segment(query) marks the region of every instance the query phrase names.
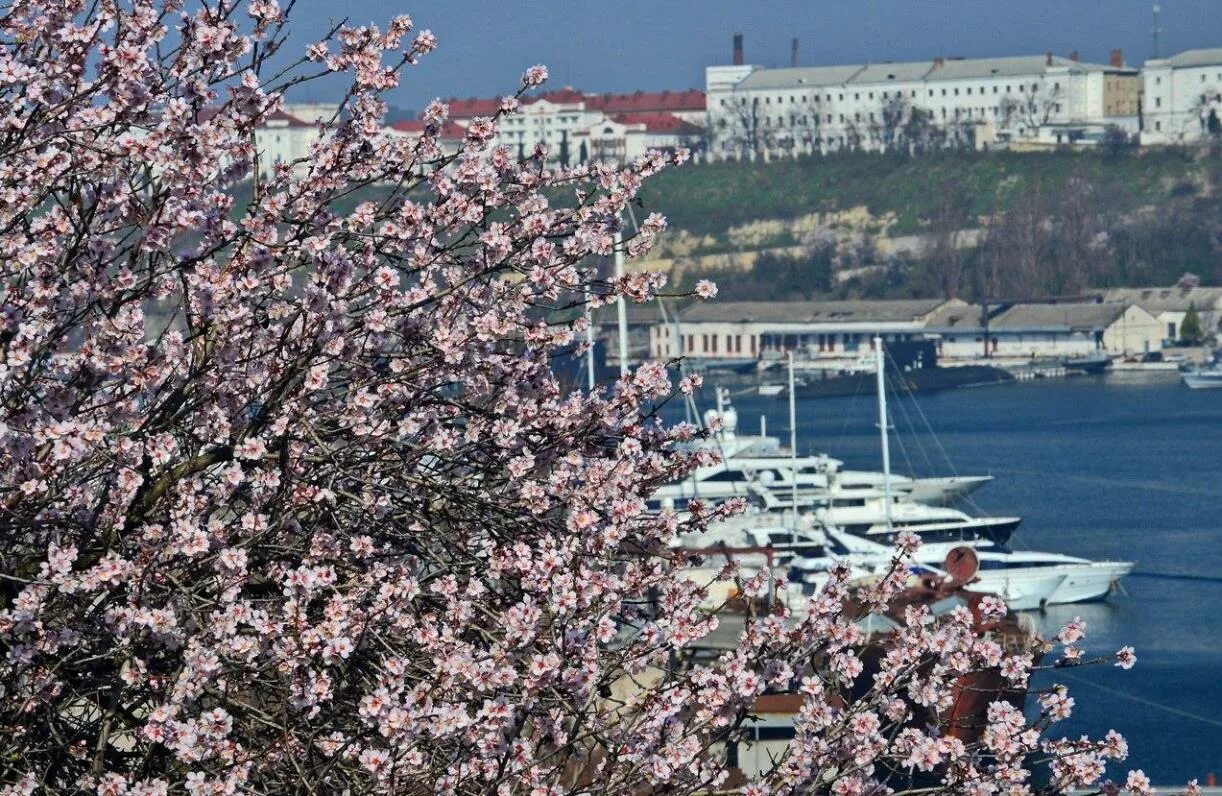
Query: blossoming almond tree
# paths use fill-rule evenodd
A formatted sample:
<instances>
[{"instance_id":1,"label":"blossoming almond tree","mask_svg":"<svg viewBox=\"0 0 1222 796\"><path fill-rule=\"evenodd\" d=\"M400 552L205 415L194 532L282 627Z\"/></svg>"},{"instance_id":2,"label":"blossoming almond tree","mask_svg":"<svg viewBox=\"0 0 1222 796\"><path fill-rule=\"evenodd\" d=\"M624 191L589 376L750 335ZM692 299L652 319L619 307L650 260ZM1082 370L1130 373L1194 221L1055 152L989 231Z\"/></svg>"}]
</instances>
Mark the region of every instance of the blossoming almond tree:
<instances>
[{"instance_id":1,"label":"blossoming almond tree","mask_svg":"<svg viewBox=\"0 0 1222 796\"><path fill-rule=\"evenodd\" d=\"M696 793L727 783L726 746L765 690L802 694L793 743L751 792L864 794L903 788L915 771L936 776L934 791L1023 793L1034 755L1051 760L1056 789L1091 783L1125 753L1124 740L1043 742L1039 731L1073 705L1061 688L1044 694L1035 724L1005 702L990 707L986 732L971 744L912 719L919 708L944 708L964 673L991 668L1025 688L1033 659L1004 652L973 625L1004 610L995 603L936 622L921 608L888 640L874 682L860 683L862 631L842 614L848 592L842 571L798 618L779 610L748 618L732 649L699 661L686 653L721 621L668 542L735 509L730 505L679 516L645 512L645 496L713 454L686 446L696 431L657 423L651 409L673 389L665 366L651 362L593 394L562 392L549 363L581 333L580 298L648 300L664 282L648 273L601 281L587 263L611 251L621 212L667 158L654 154L621 169L600 165L550 169L542 149L523 160L492 143L500 122L547 73L534 66L493 118L474 120L457 155L444 156L436 139L447 109L433 102L419 140L385 133L383 96L437 41L401 16L386 27L339 27L301 60L283 66L284 14L273 0L203 3L21 0L6 6L0 29L0 784L4 793L532 793ZM289 87L329 72L346 76L344 109L299 163L260 165L254 130L280 106ZM877 609L903 586L902 565L855 599ZM629 255L644 253L666 222L651 215L624 244ZM740 583L749 595L767 590L767 574Z\"/></svg>"}]
</instances>

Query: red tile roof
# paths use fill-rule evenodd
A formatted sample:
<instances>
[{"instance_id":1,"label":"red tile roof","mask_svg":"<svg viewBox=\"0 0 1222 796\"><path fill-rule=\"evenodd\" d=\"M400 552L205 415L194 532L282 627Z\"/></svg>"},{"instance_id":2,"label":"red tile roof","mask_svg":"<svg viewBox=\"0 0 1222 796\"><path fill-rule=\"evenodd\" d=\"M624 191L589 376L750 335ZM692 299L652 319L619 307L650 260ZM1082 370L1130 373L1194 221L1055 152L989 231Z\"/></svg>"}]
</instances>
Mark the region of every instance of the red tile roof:
<instances>
[{"instance_id":1,"label":"red tile roof","mask_svg":"<svg viewBox=\"0 0 1222 796\"><path fill-rule=\"evenodd\" d=\"M465 119L477 116L492 116L500 109L501 98L469 98L465 99L451 98L443 100L449 107L450 118L460 118Z\"/></svg>"},{"instance_id":2,"label":"red tile roof","mask_svg":"<svg viewBox=\"0 0 1222 796\"><path fill-rule=\"evenodd\" d=\"M692 112L706 110L706 100L704 92L695 89L685 91L637 92L630 94L617 94L593 95L587 98L587 107L610 114L636 112Z\"/></svg>"},{"instance_id":3,"label":"red tile roof","mask_svg":"<svg viewBox=\"0 0 1222 796\"><path fill-rule=\"evenodd\" d=\"M643 124L647 132L656 133L697 134L701 129L695 125L669 113L622 113L611 116L617 123L634 125Z\"/></svg>"},{"instance_id":4,"label":"red tile roof","mask_svg":"<svg viewBox=\"0 0 1222 796\"><path fill-rule=\"evenodd\" d=\"M401 120L391 123L390 127L396 131L414 134L422 134L426 126L425 121L420 119L412 119L408 120ZM453 140L465 138L465 128L455 122L447 120L440 129L438 138L444 140Z\"/></svg>"},{"instance_id":5,"label":"red tile roof","mask_svg":"<svg viewBox=\"0 0 1222 796\"><path fill-rule=\"evenodd\" d=\"M543 93L534 97L527 98L523 101L528 103L542 99L546 100L555 104L571 104L586 101L587 103L589 98L585 94L570 87L564 87L564 88Z\"/></svg>"}]
</instances>

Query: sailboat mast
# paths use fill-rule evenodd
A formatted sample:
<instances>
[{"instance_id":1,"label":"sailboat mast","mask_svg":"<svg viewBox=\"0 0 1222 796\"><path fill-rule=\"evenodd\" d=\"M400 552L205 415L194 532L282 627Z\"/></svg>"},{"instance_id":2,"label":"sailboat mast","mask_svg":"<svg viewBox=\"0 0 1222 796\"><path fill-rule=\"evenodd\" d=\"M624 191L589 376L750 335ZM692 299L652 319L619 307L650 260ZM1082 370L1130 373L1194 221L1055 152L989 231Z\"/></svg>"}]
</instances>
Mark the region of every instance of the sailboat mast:
<instances>
[{"instance_id":1,"label":"sailboat mast","mask_svg":"<svg viewBox=\"0 0 1222 796\"><path fill-rule=\"evenodd\" d=\"M628 374L628 331L626 307L625 299L621 293L617 300L618 338L619 359L621 377ZM624 260L622 248L623 242L622 230L617 229L614 238L614 259L615 277L618 283L624 277Z\"/></svg>"},{"instance_id":2,"label":"sailboat mast","mask_svg":"<svg viewBox=\"0 0 1222 796\"><path fill-rule=\"evenodd\" d=\"M594 329L590 304L591 295L588 287L585 292L586 343L587 343L586 357L587 385L589 395L594 392L596 382L595 373Z\"/></svg>"},{"instance_id":3,"label":"sailboat mast","mask_svg":"<svg viewBox=\"0 0 1222 796\"><path fill-rule=\"evenodd\" d=\"M883 481L886 519L888 528L891 528L891 499L889 437L889 429L886 400L885 377L885 355L881 336L876 335L874 339L876 359L877 387L879 419L882 459L884 477Z\"/></svg>"},{"instance_id":4,"label":"sailboat mast","mask_svg":"<svg viewBox=\"0 0 1222 796\"><path fill-rule=\"evenodd\" d=\"M794 514L795 525L797 521L798 508L796 477L797 473L796 434L796 414L795 391L794 364L793 350L789 350L787 354L788 368L788 388L789 410L790 439L791 473L791 504Z\"/></svg>"}]
</instances>

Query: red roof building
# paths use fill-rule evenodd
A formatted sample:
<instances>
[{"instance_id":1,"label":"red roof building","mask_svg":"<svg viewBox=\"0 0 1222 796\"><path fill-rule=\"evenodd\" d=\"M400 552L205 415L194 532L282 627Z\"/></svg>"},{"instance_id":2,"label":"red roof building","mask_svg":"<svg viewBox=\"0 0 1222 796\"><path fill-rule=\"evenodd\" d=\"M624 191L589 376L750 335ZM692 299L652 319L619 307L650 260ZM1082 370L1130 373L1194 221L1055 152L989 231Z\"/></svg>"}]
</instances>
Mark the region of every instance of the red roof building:
<instances>
[{"instance_id":1,"label":"red roof building","mask_svg":"<svg viewBox=\"0 0 1222 796\"><path fill-rule=\"evenodd\" d=\"M603 112L609 115L621 113L667 113L678 114L683 118L705 113L706 105L704 92L697 89L691 89L682 91L636 92L629 94L586 94L569 86L524 98L522 104L532 104L541 100L560 105L583 104L586 110ZM456 119L469 119L476 116L493 116L498 110L502 101L498 98L452 98L443 101L449 106L450 117Z\"/></svg>"},{"instance_id":2,"label":"red roof building","mask_svg":"<svg viewBox=\"0 0 1222 796\"><path fill-rule=\"evenodd\" d=\"M498 130L494 143L511 147L519 157L526 157L538 146L545 147L548 161L566 165L597 159L624 162L651 148L674 148L699 137L705 122L705 96L700 90L645 92L626 94L586 94L570 86L524 96L522 100L522 112L505 119ZM503 100L490 98L455 99L445 100L449 110L449 117L439 136L443 139L460 139L473 118L495 116ZM425 129L421 120L391 124L400 133L418 135ZM605 130L608 123L616 129Z\"/></svg>"}]
</instances>

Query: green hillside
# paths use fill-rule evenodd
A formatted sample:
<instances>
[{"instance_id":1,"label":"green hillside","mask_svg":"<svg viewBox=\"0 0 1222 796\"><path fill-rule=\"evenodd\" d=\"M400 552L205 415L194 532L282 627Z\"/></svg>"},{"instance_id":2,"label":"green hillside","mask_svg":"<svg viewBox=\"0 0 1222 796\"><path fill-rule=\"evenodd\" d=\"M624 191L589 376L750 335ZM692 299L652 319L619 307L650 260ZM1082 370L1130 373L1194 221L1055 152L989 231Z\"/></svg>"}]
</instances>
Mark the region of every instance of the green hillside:
<instances>
[{"instance_id":1,"label":"green hillside","mask_svg":"<svg viewBox=\"0 0 1222 796\"><path fill-rule=\"evenodd\" d=\"M1040 183L1054 190L1074 175L1094 183L1117 211L1159 203L1176 196L1197 194L1206 183L1201 157L1170 149L1113 153L1064 151L1032 153L996 152L953 152L915 157L869 154L850 154L769 162L694 164L666 171L647 182L642 195L647 208L665 213L672 226L699 235L719 235L728 228L763 219L788 219L807 214L867 207L873 215L895 214L892 235L919 231L938 193L947 185L956 184L977 216L1007 211L1015 199Z\"/></svg>"}]
</instances>

